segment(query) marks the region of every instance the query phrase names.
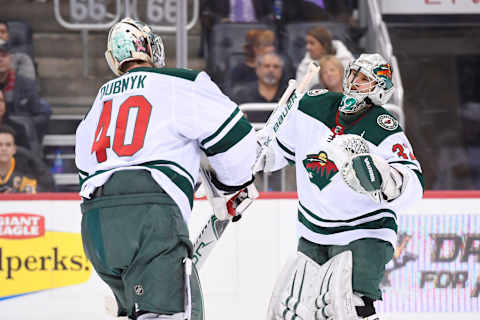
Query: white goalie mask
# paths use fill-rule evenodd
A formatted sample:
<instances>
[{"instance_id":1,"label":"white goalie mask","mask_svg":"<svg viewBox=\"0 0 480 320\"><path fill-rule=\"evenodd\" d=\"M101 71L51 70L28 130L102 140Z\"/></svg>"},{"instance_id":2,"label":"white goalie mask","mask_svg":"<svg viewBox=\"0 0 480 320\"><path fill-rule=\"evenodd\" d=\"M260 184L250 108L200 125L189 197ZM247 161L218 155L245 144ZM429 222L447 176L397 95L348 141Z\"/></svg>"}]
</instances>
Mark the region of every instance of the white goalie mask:
<instances>
[{"instance_id":1,"label":"white goalie mask","mask_svg":"<svg viewBox=\"0 0 480 320\"><path fill-rule=\"evenodd\" d=\"M121 69L122 65L129 61L139 60L150 63L155 67L160 68L165 65L165 55L163 43L161 37L155 34L149 26L139 21L129 18L125 18L113 26L109 31L107 49L105 53L105 57L112 72L119 76L125 73Z\"/></svg>"},{"instance_id":2,"label":"white goalie mask","mask_svg":"<svg viewBox=\"0 0 480 320\"><path fill-rule=\"evenodd\" d=\"M370 104L379 105L383 105L388 102L394 90L394 86L392 80L392 67L380 54L361 54L361 56L347 66L344 74L343 87L344 95L339 110L348 114L353 114L363 109ZM360 73L364 75L367 83L359 77Z\"/></svg>"}]
</instances>

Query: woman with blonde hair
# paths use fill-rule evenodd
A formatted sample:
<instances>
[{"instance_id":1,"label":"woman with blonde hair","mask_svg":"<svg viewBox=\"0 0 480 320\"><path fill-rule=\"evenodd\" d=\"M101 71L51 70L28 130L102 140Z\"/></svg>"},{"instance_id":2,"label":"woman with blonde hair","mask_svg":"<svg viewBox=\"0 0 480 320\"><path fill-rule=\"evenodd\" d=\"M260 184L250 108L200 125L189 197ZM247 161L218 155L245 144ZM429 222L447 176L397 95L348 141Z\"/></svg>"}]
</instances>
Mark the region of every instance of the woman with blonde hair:
<instances>
[{"instance_id":1,"label":"woman with blonde hair","mask_svg":"<svg viewBox=\"0 0 480 320\"><path fill-rule=\"evenodd\" d=\"M319 61L320 68L319 75L320 83L319 87L323 87L332 92L342 93L344 88L342 87L344 75L344 67L340 60L333 55L327 55L322 57Z\"/></svg>"},{"instance_id":2,"label":"woman with blonde hair","mask_svg":"<svg viewBox=\"0 0 480 320\"><path fill-rule=\"evenodd\" d=\"M332 35L328 29L322 26L317 26L307 31L306 38L306 55L300 63L297 69L296 80L300 83L306 74L308 66L312 61L319 61L324 55L333 55L345 66L354 59L353 55L341 41L332 39ZM319 83L319 78L315 76L310 85L311 87Z\"/></svg>"}]
</instances>

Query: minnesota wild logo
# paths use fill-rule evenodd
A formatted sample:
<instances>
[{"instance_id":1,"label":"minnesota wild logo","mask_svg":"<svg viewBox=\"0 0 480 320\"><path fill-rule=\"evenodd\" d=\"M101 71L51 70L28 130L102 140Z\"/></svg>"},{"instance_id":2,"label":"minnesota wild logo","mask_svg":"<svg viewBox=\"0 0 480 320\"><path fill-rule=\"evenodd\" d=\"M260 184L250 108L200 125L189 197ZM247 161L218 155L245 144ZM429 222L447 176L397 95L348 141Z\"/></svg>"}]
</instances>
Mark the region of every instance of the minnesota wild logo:
<instances>
[{"instance_id":1,"label":"minnesota wild logo","mask_svg":"<svg viewBox=\"0 0 480 320\"><path fill-rule=\"evenodd\" d=\"M321 190L328 185L333 177L338 171L338 169L334 162L328 158L326 152L321 151L317 154L308 154L306 158L303 162L309 176L310 181L314 184Z\"/></svg>"}]
</instances>

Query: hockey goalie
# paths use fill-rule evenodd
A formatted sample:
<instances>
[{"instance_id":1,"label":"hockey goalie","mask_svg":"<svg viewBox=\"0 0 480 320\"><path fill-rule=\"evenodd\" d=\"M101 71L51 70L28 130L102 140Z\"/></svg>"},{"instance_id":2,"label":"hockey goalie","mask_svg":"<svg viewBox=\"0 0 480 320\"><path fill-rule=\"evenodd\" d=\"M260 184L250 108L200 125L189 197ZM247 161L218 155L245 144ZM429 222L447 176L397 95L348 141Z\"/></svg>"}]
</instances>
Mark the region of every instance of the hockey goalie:
<instances>
[{"instance_id":1,"label":"hockey goalie","mask_svg":"<svg viewBox=\"0 0 480 320\"><path fill-rule=\"evenodd\" d=\"M297 255L284 268L277 280L268 309L268 320L292 319L315 320L325 319L336 320L379 319L373 302L383 298L379 287L386 265L392 257L397 237L397 215L399 210L404 209L421 198L423 193L423 177L421 167L413 152L412 148L398 121L382 107L389 100L395 88L392 79L392 67L380 54L363 54L346 68L343 84L343 94L320 89L308 91L298 103L298 107L278 130L273 140L262 154L263 158L259 170L276 171L289 163L295 163L299 203L297 227L299 239ZM258 134L258 141L265 141L264 134L261 130Z\"/></svg>"}]
</instances>

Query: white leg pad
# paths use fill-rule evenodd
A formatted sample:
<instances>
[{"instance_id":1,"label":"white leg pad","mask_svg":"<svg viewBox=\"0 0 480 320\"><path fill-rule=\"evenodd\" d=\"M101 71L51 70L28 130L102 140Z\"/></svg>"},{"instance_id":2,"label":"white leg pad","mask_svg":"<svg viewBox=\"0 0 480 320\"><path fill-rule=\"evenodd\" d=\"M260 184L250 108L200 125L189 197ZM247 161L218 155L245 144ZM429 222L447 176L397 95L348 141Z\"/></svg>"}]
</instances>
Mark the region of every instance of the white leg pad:
<instances>
[{"instance_id":1,"label":"white leg pad","mask_svg":"<svg viewBox=\"0 0 480 320\"><path fill-rule=\"evenodd\" d=\"M332 258L321 266L311 259L298 251L296 257L290 260L285 266L277 280L268 309L267 320L299 319L304 320L359 320L354 306L364 304L359 297L353 294L352 287L352 255L351 251L345 251Z\"/></svg>"}]
</instances>

